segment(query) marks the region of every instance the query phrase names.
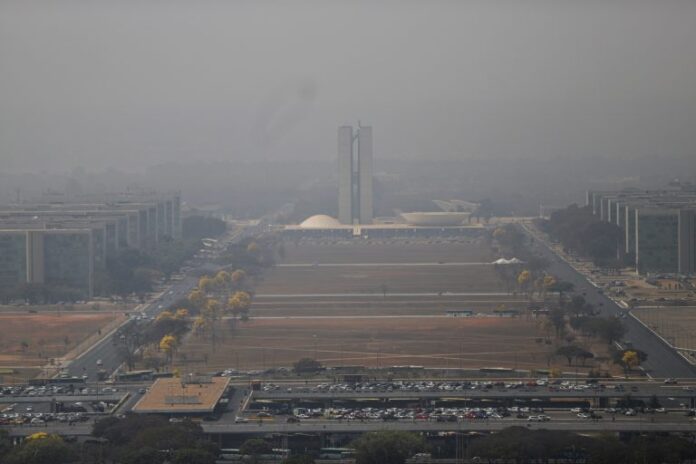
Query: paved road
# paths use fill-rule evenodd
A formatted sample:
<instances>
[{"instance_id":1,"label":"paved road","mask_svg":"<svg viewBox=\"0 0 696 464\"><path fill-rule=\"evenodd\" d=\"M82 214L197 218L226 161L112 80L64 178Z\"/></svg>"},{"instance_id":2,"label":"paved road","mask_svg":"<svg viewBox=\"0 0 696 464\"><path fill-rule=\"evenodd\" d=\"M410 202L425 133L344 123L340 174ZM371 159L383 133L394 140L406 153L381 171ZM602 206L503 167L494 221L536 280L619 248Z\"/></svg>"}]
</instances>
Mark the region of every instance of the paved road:
<instances>
[{"instance_id":1,"label":"paved road","mask_svg":"<svg viewBox=\"0 0 696 464\"><path fill-rule=\"evenodd\" d=\"M98 371L102 368L107 371L109 376L121 365L122 361L118 353L113 335L109 334L69 364L67 370L69 375L79 377L86 374L90 381L96 381ZM197 272L217 272L221 267L205 263L171 286L158 298L150 303L141 311L150 317L156 317L159 313L178 300L185 297L197 284L198 280L195 276ZM239 228L231 237L230 242L234 243L250 233L255 233L256 228ZM102 366L97 366L97 361L101 361ZM136 321L126 321L126 323L136 323Z\"/></svg>"},{"instance_id":2,"label":"paved road","mask_svg":"<svg viewBox=\"0 0 696 464\"><path fill-rule=\"evenodd\" d=\"M652 422L647 418L642 417L634 420L613 422L606 419L598 421L584 420L554 420L542 423L529 422L525 420L477 420L458 422L401 421L397 422L352 422L332 423L311 422L294 424L265 422L261 424L252 422L244 424L216 423L202 423L203 431L210 434L251 434L274 433L315 433L319 432L334 433L359 433L383 430L394 430L426 432L455 431L498 431L516 425L521 425L536 429L545 429L579 431L638 431L667 432L696 431L696 423L685 419L668 422Z\"/></svg>"},{"instance_id":3,"label":"paved road","mask_svg":"<svg viewBox=\"0 0 696 464\"><path fill-rule=\"evenodd\" d=\"M541 429L564 430L582 432L614 432L627 431L650 432L696 432L696 423L688 418L652 422L647 416L613 422L607 419L597 421L576 419L556 420L541 423L522 420L476 420L457 422L402 421L396 422L331 422L311 421L292 424L271 422L238 424L230 423L201 423L203 431L208 434L236 434L245 435L252 434L285 433L360 433L384 430L396 430L422 432L458 431L462 432L477 431L497 431L516 425L528 426L532 429ZM78 424L71 426L64 424L49 424L41 427L23 426L6 428L11 436L26 436L37 431L41 431L63 435L91 435L92 424Z\"/></svg>"},{"instance_id":4,"label":"paved road","mask_svg":"<svg viewBox=\"0 0 696 464\"><path fill-rule=\"evenodd\" d=\"M67 369L69 375L79 377L86 374L91 382L97 380L97 372L100 368L97 364L98 360L101 360L103 369L110 375L118 368L122 361L119 356L115 344L114 336L110 335L105 337L94 345L87 351L71 362ZM179 299L184 298L197 284L197 280L193 277L186 277L182 280L177 282L170 288L164 292L162 296L149 304L141 311L150 317L154 317L165 308ZM125 324L135 324L137 321L131 320Z\"/></svg>"},{"instance_id":5,"label":"paved road","mask_svg":"<svg viewBox=\"0 0 696 464\"><path fill-rule=\"evenodd\" d=\"M643 367L647 373L653 377L664 378L668 377L691 378L696 378L696 368L632 317L623 320L628 331L623 339L631 341L634 347L643 351L648 354L648 358ZM596 307L602 306L604 315L619 315L623 310L608 297L602 294L583 276L562 259L544 242L535 237L533 248L549 261L550 265L548 271L559 279L570 282L574 285L576 292L585 292L585 299ZM528 236L532 235L523 227Z\"/></svg>"}]
</instances>

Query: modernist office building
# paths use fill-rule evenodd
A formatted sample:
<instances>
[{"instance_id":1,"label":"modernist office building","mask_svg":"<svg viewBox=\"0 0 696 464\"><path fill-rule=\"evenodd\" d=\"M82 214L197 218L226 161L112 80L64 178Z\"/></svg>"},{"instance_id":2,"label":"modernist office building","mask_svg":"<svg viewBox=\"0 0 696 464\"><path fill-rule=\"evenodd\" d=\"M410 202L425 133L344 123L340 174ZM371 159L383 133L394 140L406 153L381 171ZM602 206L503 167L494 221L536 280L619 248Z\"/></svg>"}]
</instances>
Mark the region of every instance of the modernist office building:
<instances>
[{"instance_id":1,"label":"modernist office building","mask_svg":"<svg viewBox=\"0 0 696 464\"><path fill-rule=\"evenodd\" d=\"M667 189L661 190L587 191L587 205L592 208L593 213L601 219L615 224L622 229L624 238L621 251L633 258L637 271L642 274L656 273L696 274L696 226L694 218L696 213L696 192L689 190Z\"/></svg>"},{"instance_id":2,"label":"modernist office building","mask_svg":"<svg viewBox=\"0 0 696 464\"><path fill-rule=\"evenodd\" d=\"M341 224L371 224L373 219L373 156L372 127L359 125L355 131L352 126L341 126L338 130L338 159L339 193L339 212L338 219Z\"/></svg>"},{"instance_id":3,"label":"modernist office building","mask_svg":"<svg viewBox=\"0 0 696 464\"><path fill-rule=\"evenodd\" d=\"M55 199L25 204L14 204L0 207L0 290L12 290L25 283L33 283L72 288L81 292L86 297L94 294L95 272L104 269L107 258L123 248L131 248L143 250L155 248L158 242L168 237L179 238L181 234L180 198L178 194L166 195L149 194L145 195L113 195Z\"/></svg>"}]
</instances>

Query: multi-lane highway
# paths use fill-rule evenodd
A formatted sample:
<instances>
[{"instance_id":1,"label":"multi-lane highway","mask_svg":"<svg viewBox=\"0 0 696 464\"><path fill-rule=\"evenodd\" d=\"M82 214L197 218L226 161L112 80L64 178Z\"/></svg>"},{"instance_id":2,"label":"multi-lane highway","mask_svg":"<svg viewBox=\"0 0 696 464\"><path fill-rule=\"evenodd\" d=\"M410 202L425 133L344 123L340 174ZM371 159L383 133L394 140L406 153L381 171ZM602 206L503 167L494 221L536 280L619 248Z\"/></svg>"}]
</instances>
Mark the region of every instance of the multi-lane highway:
<instances>
[{"instance_id":1,"label":"multi-lane highway","mask_svg":"<svg viewBox=\"0 0 696 464\"><path fill-rule=\"evenodd\" d=\"M347 433L358 434L372 431L389 430L396 430L418 432L452 432L499 431L515 425L528 427L532 429L547 429L583 432L692 432L696 432L696 422L686 417L670 417L664 420L653 420L645 415L614 421L608 419L594 420L569 418L565 419L553 419L547 422L530 422L526 420L511 419L507 420L466 420L455 422L411 421L386 422L380 421L363 422L357 421L350 422L342 421L304 421L297 423L288 423L273 421L261 421L238 424L230 422L202 422L201 426L206 434L215 435L260 435L272 433L291 434L314 433ZM41 426L38 430L63 435L91 435L92 424L86 423L71 425L60 423L49 423ZM15 426L5 428L11 436L25 436L38 428L34 426Z\"/></svg>"},{"instance_id":2,"label":"multi-lane highway","mask_svg":"<svg viewBox=\"0 0 696 464\"><path fill-rule=\"evenodd\" d=\"M631 341L634 347L643 351L648 354L648 359L643 363L643 367L650 376L664 378L669 377L692 378L696 377L696 368L633 317L628 317L623 320L628 330L624 338ZM532 248L549 261L549 266L547 271L558 279L572 283L577 291L583 293L587 301L596 307L601 308L604 314L617 316L621 314L622 310L615 302L603 294L582 275L553 251L548 244L537 235L533 233L524 225L522 229L531 237L535 238Z\"/></svg>"},{"instance_id":3,"label":"multi-lane highway","mask_svg":"<svg viewBox=\"0 0 696 464\"><path fill-rule=\"evenodd\" d=\"M87 375L89 380L97 380L97 371L103 368L109 375L115 371L123 361L119 355L114 336L114 330L69 364L66 370L69 375L79 377ZM169 288L160 297L146 305L141 312L150 317L156 317L162 310L188 294L197 284L197 279L191 276L187 276ZM123 324L132 324L136 321L130 320ZM96 365L101 360L101 366Z\"/></svg>"},{"instance_id":4,"label":"multi-lane highway","mask_svg":"<svg viewBox=\"0 0 696 464\"><path fill-rule=\"evenodd\" d=\"M595 421L589 420L561 420L545 422L529 422L525 420L477 420L454 422L409 421L397 422L302 422L293 424L269 422L238 424L230 423L202 423L205 434L252 434L275 433L361 433L384 430L397 430L418 432L475 431L499 431L514 425L521 425L536 429L547 429L577 431L609 431L624 432L629 431L652 432L696 432L696 422L689 420L681 420L653 422L646 418L642 418L612 422L608 420Z\"/></svg>"},{"instance_id":5,"label":"multi-lane highway","mask_svg":"<svg viewBox=\"0 0 696 464\"><path fill-rule=\"evenodd\" d=\"M104 369L109 376L122 364L123 360L119 355L114 335L118 329L114 330L86 351L70 362L65 370L68 375L79 377L86 375L90 381L95 381L99 370ZM198 281L196 276L202 272L215 273L222 267L205 263L192 271L181 280L173 284L163 292L160 296L143 307L140 312L145 314L149 318L154 318L162 311L177 301L185 297L196 286ZM256 233L257 228L252 227L248 228L239 228L230 235L226 242L233 243L250 234ZM130 320L121 325L134 323L136 321Z\"/></svg>"}]
</instances>

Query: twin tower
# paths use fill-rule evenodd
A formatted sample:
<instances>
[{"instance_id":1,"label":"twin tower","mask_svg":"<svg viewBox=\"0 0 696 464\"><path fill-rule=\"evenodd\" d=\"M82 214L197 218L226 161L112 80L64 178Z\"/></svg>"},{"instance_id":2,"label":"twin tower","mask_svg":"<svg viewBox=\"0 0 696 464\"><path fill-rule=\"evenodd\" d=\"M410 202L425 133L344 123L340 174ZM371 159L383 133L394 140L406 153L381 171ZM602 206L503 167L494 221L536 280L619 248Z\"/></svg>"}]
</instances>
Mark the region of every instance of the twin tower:
<instances>
[{"instance_id":1,"label":"twin tower","mask_svg":"<svg viewBox=\"0 0 696 464\"><path fill-rule=\"evenodd\" d=\"M359 125L356 129L351 126L342 126L338 128L338 157L339 179L339 210L338 221L343 224L371 224L373 219L373 182L372 178L373 166L373 154L372 127Z\"/></svg>"}]
</instances>

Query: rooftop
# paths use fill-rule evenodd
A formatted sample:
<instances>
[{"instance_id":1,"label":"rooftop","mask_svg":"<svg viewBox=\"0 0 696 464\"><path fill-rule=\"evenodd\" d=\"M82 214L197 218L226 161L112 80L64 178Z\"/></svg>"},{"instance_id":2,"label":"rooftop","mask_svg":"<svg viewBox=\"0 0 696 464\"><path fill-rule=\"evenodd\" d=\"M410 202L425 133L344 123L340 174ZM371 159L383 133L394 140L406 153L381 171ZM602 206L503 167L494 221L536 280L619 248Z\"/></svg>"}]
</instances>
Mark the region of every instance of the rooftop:
<instances>
[{"instance_id":1,"label":"rooftop","mask_svg":"<svg viewBox=\"0 0 696 464\"><path fill-rule=\"evenodd\" d=\"M230 381L229 377L208 377L197 382L187 382L181 378L158 378L150 389L136 404L132 410L136 413L175 413L202 414L211 413L222 397Z\"/></svg>"}]
</instances>

